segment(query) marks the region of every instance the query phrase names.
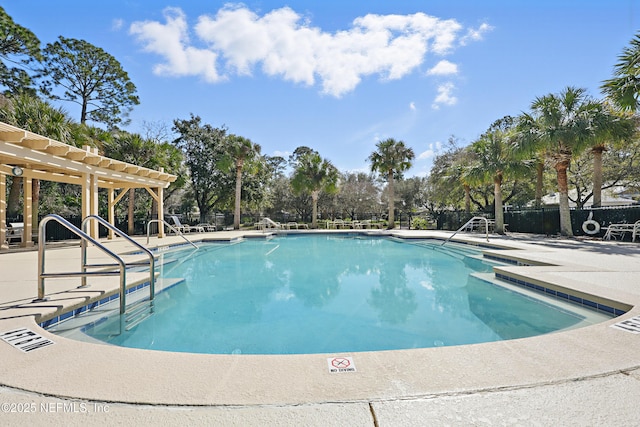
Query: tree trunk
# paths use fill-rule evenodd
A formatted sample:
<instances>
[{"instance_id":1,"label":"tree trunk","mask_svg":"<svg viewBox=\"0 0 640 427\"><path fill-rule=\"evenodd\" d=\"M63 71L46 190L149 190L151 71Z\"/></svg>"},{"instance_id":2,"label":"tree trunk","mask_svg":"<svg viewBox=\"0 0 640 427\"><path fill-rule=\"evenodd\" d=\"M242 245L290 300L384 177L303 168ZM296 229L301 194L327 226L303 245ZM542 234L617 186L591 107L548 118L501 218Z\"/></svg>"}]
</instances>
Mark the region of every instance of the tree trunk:
<instances>
[{"instance_id":1,"label":"tree trunk","mask_svg":"<svg viewBox=\"0 0 640 427\"><path fill-rule=\"evenodd\" d=\"M543 183L544 165L544 161L539 161L536 165L536 176L535 199L535 208L537 209L541 208L542 203Z\"/></svg>"},{"instance_id":2,"label":"tree trunk","mask_svg":"<svg viewBox=\"0 0 640 427\"><path fill-rule=\"evenodd\" d=\"M471 212L471 204L470 187L468 184L464 184L463 186L465 194L464 200L465 208L465 212L468 214L472 213Z\"/></svg>"},{"instance_id":3,"label":"tree trunk","mask_svg":"<svg viewBox=\"0 0 640 427\"><path fill-rule=\"evenodd\" d=\"M81 107L81 115L80 122L81 124L85 124L86 123L87 109L87 102L84 98Z\"/></svg>"},{"instance_id":4,"label":"tree trunk","mask_svg":"<svg viewBox=\"0 0 640 427\"><path fill-rule=\"evenodd\" d=\"M21 177L17 177L13 176L12 179L12 183L10 188L9 197L7 201L7 212L8 216L13 217L17 216L20 212L19 206L21 187L23 180Z\"/></svg>"},{"instance_id":5,"label":"tree trunk","mask_svg":"<svg viewBox=\"0 0 640 427\"><path fill-rule=\"evenodd\" d=\"M131 236L134 234L134 211L135 205L134 207L135 197L135 189L130 187L129 191L128 214L128 227L127 234Z\"/></svg>"},{"instance_id":6,"label":"tree trunk","mask_svg":"<svg viewBox=\"0 0 640 427\"><path fill-rule=\"evenodd\" d=\"M593 202L592 207L602 207L602 186L603 182L602 161L603 151L605 151L605 146L598 146L591 149L594 157L593 168Z\"/></svg>"},{"instance_id":7,"label":"tree trunk","mask_svg":"<svg viewBox=\"0 0 640 427\"><path fill-rule=\"evenodd\" d=\"M242 175L243 161L238 161L236 169L236 174L235 197L234 222L234 229L238 230L240 227L241 203L241 197Z\"/></svg>"},{"instance_id":8,"label":"tree trunk","mask_svg":"<svg viewBox=\"0 0 640 427\"><path fill-rule=\"evenodd\" d=\"M568 187L567 170L569 166L569 160L559 162L555 166L557 176L559 199L560 229L561 235L570 237L573 236L570 213L568 194Z\"/></svg>"},{"instance_id":9,"label":"tree trunk","mask_svg":"<svg viewBox=\"0 0 640 427\"><path fill-rule=\"evenodd\" d=\"M501 190L501 184L503 178L499 177L494 180L494 194L495 216L495 232L498 234L503 235L505 234L504 227L504 219L503 204Z\"/></svg>"},{"instance_id":10,"label":"tree trunk","mask_svg":"<svg viewBox=\"0 0 640 427\"><path fill-rule=\"evenodd\" d=\"M312 191L311 195L312 197L312 221L311 228L316 230L317 226L317 206L319 194L319 191Z\"/></svg>"},{"instance_id":11,"label":"tree trunk","mask_svg":"<svg viewBox=\"0 0 640 427\"><path fill-rule=\"evenodd\" d=\"M388 224L387 229L391 229L395 228L394 209L394 184L393 171L388 171L388 210L389 208L388 217Z\"/></svg>"}]
</instances>

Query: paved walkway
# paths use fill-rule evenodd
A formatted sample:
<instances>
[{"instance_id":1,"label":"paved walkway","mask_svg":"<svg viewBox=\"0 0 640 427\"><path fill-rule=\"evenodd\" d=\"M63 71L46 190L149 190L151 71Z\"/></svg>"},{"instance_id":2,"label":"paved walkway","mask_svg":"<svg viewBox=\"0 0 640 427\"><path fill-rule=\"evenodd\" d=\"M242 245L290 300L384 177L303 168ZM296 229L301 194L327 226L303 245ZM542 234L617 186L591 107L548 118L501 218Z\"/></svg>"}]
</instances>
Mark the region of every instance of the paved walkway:
<instances>
[{"instance_id":1,"label":"paved walkway","mask_svg":"<svg viewBox=\"0 0 640 427\"><path fill-rule=\"evenodd\" d=\"M201 355L147 351L71 341L48 333L36 326L29 302L36 294L36 252L0 253L0 333L25 326L53 340L57 344L26 354L0 342L0 425L112 425L117 423L143 425L177 424L194 425L347 425L351 426L496 425L638 425L640 419L636 396L640 396L640 336L609 327L621 318L585 328L533 338L457 347L352 354L359 371L337 375L326 372L326 355L263 356ZM514 248L500 251L500 255L522 259L539 266L505 266L503 271L528 277L533 281L557 285L633 308L622 319L640 315L640 245L630 243L548 239L526 236L492 237L490 242ZM61 248L48 252L58 268L77 268L77 248ZM204 233L201 237L234 238L237 232ZM118 253L128 247L120 241L106 243ZM72 290L76 284L58 283L54 291ZM473 243L483 243L481 237L464 235L460 238ZM93 290L114 287L111 283L91 284ZM419 232L403 231L396 233L415 237ZM176 241L174 236L159 243L165 244ZM431 232L427 234L442 237L445 233Z\"/></svg>"}]
</instances>

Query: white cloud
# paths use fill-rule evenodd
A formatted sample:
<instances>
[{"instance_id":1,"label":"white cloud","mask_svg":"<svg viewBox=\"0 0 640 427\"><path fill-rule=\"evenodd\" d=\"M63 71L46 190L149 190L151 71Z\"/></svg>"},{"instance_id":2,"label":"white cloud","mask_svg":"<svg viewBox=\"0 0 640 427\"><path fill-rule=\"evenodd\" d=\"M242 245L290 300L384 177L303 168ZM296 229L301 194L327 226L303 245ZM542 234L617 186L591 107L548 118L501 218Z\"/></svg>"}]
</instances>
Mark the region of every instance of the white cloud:
<instances>
[{"instance_id":1,"label":"white cloud","mask_svg":"<svg viewBox=\"0 0 640 427\"><path fill-rule=\"evenodd\" d=\"M137 22L132 23L130 27L130 34L135 35L144 46L145 51L155 53L164 57L166 62L154 66L154 72L159 75L180 76L186 76L190 75L201 76L208 82L216 82L222 79L217 72L216 65L217 53L206 49L199 49L189 45L188 29L185 15L179 8L165 8L164 13L166 24L151 21Z\"/></svg>"},{"instance_id":2,"label":"white cloud","mask_svg":"<svg viewBox=\"0 0 640 427\"><path fill-rule=\"evenodd\" d=\"M135 22L130 27L130 33L136 37L146 51L160 55L165 60L153 68L157 74L174 76L197 75L215 83L228 75L251 75L258 66L264 74L307 86L321 85L323 93L338 97L354 90L363 78L374 75L387 80L399 79L411 73L424 62L427 54L440 55L448 54L464 42L459 34L464 30L463 25L452 19L445 20L422 13L408 15L368 15L356 18L349 29L330 33L312 26L307 19L288 7L273 10L261 16L242 5L226 5L213 16L201 15L190 32L184 12L176 8L168 8L164 10L165 23L151 21ZM432 69L436 73L451 73L455 65L447 61L443 61ZM487 29L482 26L475 30L467 30L465 37L469 40L479 39ZM191 32L203 47L195 47L189 38Z\"/></svg>"},{"instance_id":3,"label":"white cloud","mask_svg":"<svg viewBox=\"0 0 640 427\"><path fill-rule=\"evenodd\" d=\"M292 153L288 151L281 151L275 150L272 155L275 156L283 157L283 158L287 159Z\"/></svg>"},{"instance_id":4,"label":"white cloud","mask_svg":"<svg viewBox=\"0 0 640 427\"><path fill-rule=\"evenodd\" d=\"M432 107L434 109L439 109L441 105L447 105L451 106L457 104L457 98L451 94L455 88L454 84L450 82L441 85L437 88L438 94L434 100Z\"/></svg>"},{"instance_id":5,"label":"white cloud","mask_svg":"<svg viewBox=\"0 0 640 427\"><path fill-rule=\"evenodd\" d=\"M458 69L457 64L455 64L446 60L442 60L429 70L427 71L427 75L452 75L458 73Z\"/></svg>"},{"instance_id":6,"label":"white cloud","mask_svg":"<svg viewBox=\"0 0 640 427\"><path fill-rule=\"evenodd\" d=\"M418 160L424 160L432 158L437 154L442 147L442 143L438 140L437 142L429 144L428 149L420 153L417 157Z\"/></svg>"},{"instance_id":7,"label":"white cloud","mask_svg":"<svg viewBox=\"0 0 640 427\"><path fill-rule=\"evenodd\" d=\"M114 31L119 31L124 25L124 20L120 19L114 19L112 22L111 29Z\"/></svg>"},{"instance_id":8,"label":"white cloud","mask_svg":"<svg viewBox=\"0 0 640 427\"><path fill-rule=\"evenodd\" d=\"M460 39L460 45L463 46L467 45L471 41L479 41L483 39L484 34L493 30L493 27L486 23L482 23L477 29L469 28L465 36Z\"/></svg>"}]
</instances>

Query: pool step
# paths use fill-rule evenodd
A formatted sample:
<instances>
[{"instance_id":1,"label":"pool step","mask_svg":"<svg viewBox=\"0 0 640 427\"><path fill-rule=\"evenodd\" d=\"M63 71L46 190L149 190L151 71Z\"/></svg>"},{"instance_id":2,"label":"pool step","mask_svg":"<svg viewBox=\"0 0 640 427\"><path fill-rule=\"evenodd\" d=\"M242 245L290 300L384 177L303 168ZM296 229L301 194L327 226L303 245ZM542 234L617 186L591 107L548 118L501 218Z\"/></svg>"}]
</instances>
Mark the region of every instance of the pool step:
<instances>
[{"instance_id":1,"label":"pool step","mask_svg":"<svg viewBox=\"0 0 640 427\"><path fill-rule=\"evenodd\" d=\"M125 312L125 330L129 330L133 328L151 316L154 312L154 302L146 299L128 306Z\"/></svg>"}]
</instances>

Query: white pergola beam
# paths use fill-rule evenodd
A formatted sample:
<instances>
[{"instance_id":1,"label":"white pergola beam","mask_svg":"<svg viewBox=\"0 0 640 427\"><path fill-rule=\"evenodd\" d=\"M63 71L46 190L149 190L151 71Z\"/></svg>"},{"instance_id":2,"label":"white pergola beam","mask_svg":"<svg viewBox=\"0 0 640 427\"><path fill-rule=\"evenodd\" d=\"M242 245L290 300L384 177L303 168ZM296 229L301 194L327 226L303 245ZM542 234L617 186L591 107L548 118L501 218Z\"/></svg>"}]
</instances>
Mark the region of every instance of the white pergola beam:
<instances>
[{"instance_id":1,"label":"white pergola beam","mask_svg":"<svg viewBox=\"0 0 640 427\"><path fill-rule=\"evenodd\" d=\"M144 188L151 193L159 208L158 218L163 220L163 190L178 177L164 172L162 168L158 171L131 164L106 157L99 154L97 148L87 146L80 148L70 145L0 122L0 243L6 239L6 175L14 175L15 166L22 169L23 186L24 224L22 246L33 245L32 236L33 227L32 182L35 179L79 185L82 189L82 217L98 213L98 188L108 188L109 210L109 221L113 223L115 206L131 188ZM98 236L98 223L89 230L92 236ZM159 227L159 238L164 236L163 227ZM122 190L116 197L114 192L118 189Z\"/></svg>"},{"instance_id":2,"label":"white pergola beam","mask_svg":"<svg viewBox=\"0 0 640 427\"><path fill-rule=\"evenodd\" d=\"M57 156L53 156L46 152L31 149L11 143L0 144L0 161L3 163L12 164L23 163L28 165L28 168L45 170L57 169L64 173L76 174L87 173L99 173L101 179L108 182L111 181L115 182L119 181L139 184L139 187L149 186L153 187L162 186L166 188L171 182L161 179L154 179L134 174L142 168L122 162L124 166L122 171L117 172L109 168L101 168L75 160L69 160L69 158L80 157L71 152L67 154L66 158ZM97 158L101 157L84 151L83 158L90 156Z\"/></svg>"}]
</instances>

